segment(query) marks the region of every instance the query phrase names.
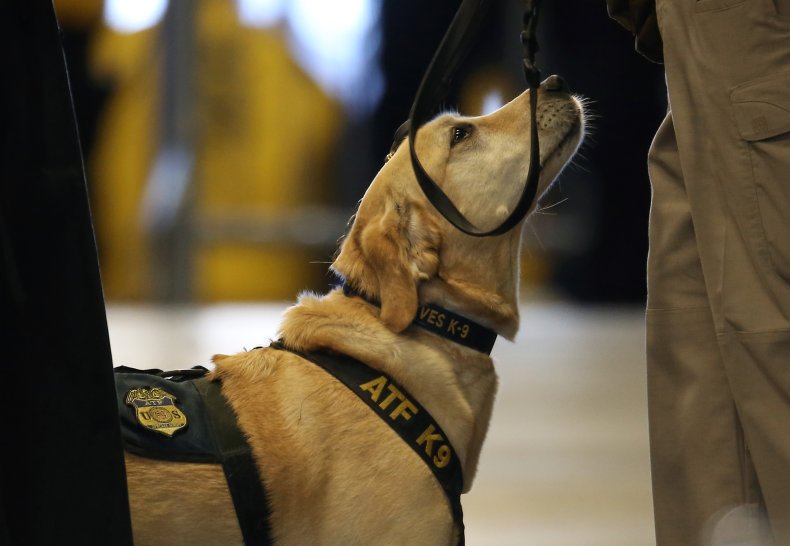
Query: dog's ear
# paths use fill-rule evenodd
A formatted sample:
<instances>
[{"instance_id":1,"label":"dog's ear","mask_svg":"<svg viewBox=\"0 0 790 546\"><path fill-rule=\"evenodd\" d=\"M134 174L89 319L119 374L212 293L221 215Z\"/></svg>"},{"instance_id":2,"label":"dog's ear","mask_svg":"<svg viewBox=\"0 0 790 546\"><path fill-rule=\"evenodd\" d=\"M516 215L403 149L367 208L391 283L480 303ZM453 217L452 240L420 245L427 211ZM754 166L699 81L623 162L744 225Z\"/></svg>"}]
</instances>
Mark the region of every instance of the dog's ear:
<instances>
[{"instance_id":1,"label":"dog's ear","mask_svg":"<svg viewBox=\"0 0 790 546\"><path fill-rule=\"evenodd\" d=\"M369 296L378 299L381 304L381 320L392 331L399 332L406 328L415 317L418 306L418 281L434 276L438 269L438 253L439 231L411 206L399 203L393 200L385 200L382 207L377 207L376 214L367 214L363 204L332 268L357 289Z\"/></svg>"}]
</instances>

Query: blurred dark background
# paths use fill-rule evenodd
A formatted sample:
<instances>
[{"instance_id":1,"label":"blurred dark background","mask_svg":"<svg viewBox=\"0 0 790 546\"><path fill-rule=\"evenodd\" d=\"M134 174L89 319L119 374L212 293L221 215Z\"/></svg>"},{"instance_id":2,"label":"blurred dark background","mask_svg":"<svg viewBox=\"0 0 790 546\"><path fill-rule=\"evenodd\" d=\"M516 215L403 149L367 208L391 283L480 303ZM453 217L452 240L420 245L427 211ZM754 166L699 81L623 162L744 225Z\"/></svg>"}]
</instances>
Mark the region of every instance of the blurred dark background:
<instances>
[{"instance_id":1,"label":"blurred dark background","mask_svg":"<svg viewBox=\"0 0 790 546\"><path fill-rule=\"evenodd\" d=\"M458 0L340 0L201 0L183 4L161 0L56 0L85 156L106 296L111 301L203 301L291 299L299 289L325 290L326 270L346 221L389 149L393 132L406 118L422 74L457 8ZM522 283L526 292L554 295L580 302L643 303L649 198L646 157L651 138L666 110L663 70L635 53L631 36L608 17L602 0L553 0L542 2L538 62L545 76L560 73L577 93L587 98L592 115L590 134L578 158L542 200L542 210L529 220ZM520 65L521 1L503 0L487 14L482 34L444 106L472 115L492 111L524 89Z\"/></svg>"}]
</instances>

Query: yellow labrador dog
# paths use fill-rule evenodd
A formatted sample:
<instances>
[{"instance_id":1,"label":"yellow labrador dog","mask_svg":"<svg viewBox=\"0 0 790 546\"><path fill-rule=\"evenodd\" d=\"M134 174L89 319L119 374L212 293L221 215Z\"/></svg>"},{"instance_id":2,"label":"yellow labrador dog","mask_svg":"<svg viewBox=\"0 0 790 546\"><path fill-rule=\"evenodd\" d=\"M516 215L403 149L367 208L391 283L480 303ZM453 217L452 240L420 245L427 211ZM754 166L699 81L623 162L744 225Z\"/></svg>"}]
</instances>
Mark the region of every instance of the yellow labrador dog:
<instances>
[{"instance_id":1,"label":"yellow labrador dog","mask_svg":"<svg viewBox=\"0 0 790 546\"><path fill-rule=\"evenodd\" d=\"M521 227L493 238L472 238L454 229L426 200L414 178L407 145L401 145L380 171L363 197L356 217L331 268L355 290L352 294L336 289L323 296L305 294L285 314L279 331L283 345L296 351L329 351L348 355L391 377L429 412L447 436L462 467L464 491L470 490L488 427L498 380L490 356L412 324L421 304L434 303L511 339L517 331L519 316L517 300ZM448 545L457 543L460 532L447 499L431 470L393 430L349 389L319 367L288 350L262 348L230 356L216 356L214 372L247 437L270 502L272 537L280 545ZM529 96L527 91L491 115L469 118L445 113L424 126L417 135L416 149L426 170L471 221L483 229L500 223L518 199L529 166ZM220 465L158 461L127 454L126 463L135 545L239 545L244 543ZM539 189L542 193L573 156L584 134L582 106L555 76L541 84L539 99L540 160L543 167Z\"/></svg>"}]
</instances>

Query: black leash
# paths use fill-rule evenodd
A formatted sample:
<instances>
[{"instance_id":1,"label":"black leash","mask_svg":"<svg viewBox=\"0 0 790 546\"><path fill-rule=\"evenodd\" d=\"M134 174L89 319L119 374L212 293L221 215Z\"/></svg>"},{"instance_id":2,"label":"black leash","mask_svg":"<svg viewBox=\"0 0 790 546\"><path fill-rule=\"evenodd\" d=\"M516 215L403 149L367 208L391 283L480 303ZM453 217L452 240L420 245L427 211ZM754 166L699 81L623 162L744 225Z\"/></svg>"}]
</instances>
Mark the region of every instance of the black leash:
<instances>
[{"instance_id":1,"label":"black leash","mask_svg":"<svg viewBox=\"0 0 790 546\"><path fill-rule=\"evenodd\" d=\"M541 76L535 61L535 55L538 49L536 34L538 10L538 0L526 0L521 38L524 53L523 66L525 77L530 91L531 133L531 151L530 166L521 197L511 214L497 227L488 231L481 230L465 218L449 198L425 171L417 156L414 145L419 128L435 115L437 106L446 95L460 63L467 54L479 32L481 23L491 0L463 0L448 30L438 48L421 83L410 112L409 121L396 132L395 147L408 129L411 162L419 184L427 198L442 215L459 230L471 236L482 237L501 235L516 226L528 212L536 196L540 171L539 145L537 123L537 97Z\"/></svg>"}]
</instances>

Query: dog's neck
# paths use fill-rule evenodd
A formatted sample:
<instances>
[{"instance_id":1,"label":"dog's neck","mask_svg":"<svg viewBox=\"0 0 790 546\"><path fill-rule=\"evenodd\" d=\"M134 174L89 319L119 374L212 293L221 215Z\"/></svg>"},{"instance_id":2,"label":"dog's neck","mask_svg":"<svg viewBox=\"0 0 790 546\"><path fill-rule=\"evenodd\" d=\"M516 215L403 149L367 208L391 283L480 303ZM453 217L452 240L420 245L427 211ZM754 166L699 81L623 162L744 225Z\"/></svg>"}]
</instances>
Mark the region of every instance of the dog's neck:
<instances>
[{"instance_id":1,"label":"dog's neck","mask_svg":"<svg viewBox=\"0 0 790 546\"><path fill-rule=\"evenodd\" d=\"M501 295L499 291L489 289L478 283L470 282L460 278L446 277L440 275L435 278L425 282L419 287L419 301L424 302L436 302L443 306L454 310L494 331L499 335L509 340L513 339L518 329L519 319L518 307L515 298Z\"/></svg>"},{"instance_id":2,"label":"dog's neck","mask_svg":"<svg viewBox=\"0 0 790 546\"><path fill-rule=\"evenodd\" d=\"M396 333L387 328L379 319L380 309L361 298L347 297L339 288L322 297L303 293L297 305L286 311L281 325L280 336L286 346L300 352L330 350L345 354L387 374L407 389L434 417L448 435L459 456L463 466L465 491L471 486L483 441L488 428L496 387L496 377L490 356L432 334L421 328L409 328L406 332Z\"/></svg>"},{"instance_id":3,"label":"dog's neck","mask_svg":"<svg viewBox=\"0 0 790 546\"><path fill-rule=\"evenodd\" d=\"M510 341L515 337L519 323L518 297L519 285L519 262L521 239L521 227L504 236L507 240L494 245L488 239L480 239L471 243L476 246L469 249L469 243L462 245L453 240L448 240L442 250L442 261L435 275L420 282L419 289L419 302L432 302L454 310L486 326ZM470 254L477 257L474 261L469 259Z\"/></svg>"}]
</instances>

